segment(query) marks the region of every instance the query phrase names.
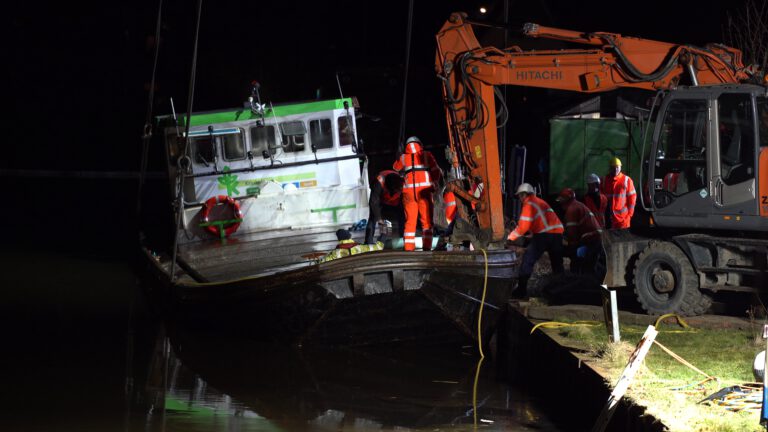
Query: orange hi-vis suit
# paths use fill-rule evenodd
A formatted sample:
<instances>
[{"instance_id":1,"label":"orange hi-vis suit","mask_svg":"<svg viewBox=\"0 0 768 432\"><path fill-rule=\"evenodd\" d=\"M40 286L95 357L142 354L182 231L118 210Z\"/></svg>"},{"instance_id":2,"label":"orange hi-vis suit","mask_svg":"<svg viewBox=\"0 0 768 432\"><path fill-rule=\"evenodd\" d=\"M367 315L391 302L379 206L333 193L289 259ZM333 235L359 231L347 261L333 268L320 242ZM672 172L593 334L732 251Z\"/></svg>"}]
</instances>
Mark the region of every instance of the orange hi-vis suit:
<instances>
[{"instance_id":1,"label":"orange hi-vis suit","mask_svg":"<svg viewBox=\"0 0 768 432\"><path fill-rule=\"evenodd\" d=\"M405 213L405 226L403 235L405 251L415 251L417 219L421 222L423 251L431 250L432 240L433 194L435 189L433 185L440 180L442 173L432 154L428 151L423 150L421 144L415 141L411 141L406 144L403 155L393 163L393 168L402 173L405 181L403 185L402 200Z\"/></svg>"},{"instance_id":2,"label":"orange hi-vis suit","mask_svg":"<svg viewBox=\"0 0 768 432\"><path fill-rule=\"evenodd\" d=\"M545 233L558 234L562 234L564 231L563 225L552 208L543 200L533 195L528 195L523 201L521 213L517 226L508 237L511 242L526 234L529 230L534 234Z\"/></svg>"},{"instance_id":3,"label":"orange hi-vis suit","mask_svg":"<svg viewBox=\"0 0 768 432\"><path fill-rule=\"evenodd\" d=\"M386 177L391 174L399 174L395 171L391 170L382 170L377 177L377 181L378 181L382 188L382 193L380 199L382 204L392 206L396 206L400 205L401 201L401 197L402 191L397 191L393 192L388 190L386 186L385 181ZM372 222L375 223L376 221Z\"/></svg>"},{"instance_id":4,"label":"orange hi-vis suit","mask_svg":"<svg viewBox=\"0 0 768 432\"><path fill-rule=\"evenodd\" d=\"M611 229L625 229L629 228L631 219L634 213L637 195L632 179L621 171L619 174L614 176L610 175L606 176L602 184L602 191L606 196L610 203L609 207L611 214Z\"/></svg>"},{"instance_id":5,"label":"orange hi-vis suit","mask_svg":"<svg viewBox=\"0 0 768 432\"><path fill-rule=\"evenodd\" d=\"M569 246L574 246L581 245L600 240L601 228L593 212L584 204L574 199L566 204L564 217L566 225L566 237Z\"/></svg>"},{"instance_id":6,"label":"orange hi-vis suit","mask_svg":"<svg viewBox=\"0 0 768 432\"><path fill-rule=\"evenodd\" d=\"M601 228L605 228L605 212L607 208L607 198L602 192L597 192L597 196L600 202L596 202L593 194L588 193L584 195L584 199L583 201L587 208L592 212Z\"/></svg>"},{"instance_id":7,"label":"orange hi-vis suit","mask_svg":"<svg viewBox=\"0 0 768 432\"><path fill-rule=\"evenodd\" d=\"M456 199L454 193L447 190L443 195L443 200L445 204L445 216L446 222L449 226L453 222L456 216L457 210L456 203Z\"/></svg>"}]
</instances>

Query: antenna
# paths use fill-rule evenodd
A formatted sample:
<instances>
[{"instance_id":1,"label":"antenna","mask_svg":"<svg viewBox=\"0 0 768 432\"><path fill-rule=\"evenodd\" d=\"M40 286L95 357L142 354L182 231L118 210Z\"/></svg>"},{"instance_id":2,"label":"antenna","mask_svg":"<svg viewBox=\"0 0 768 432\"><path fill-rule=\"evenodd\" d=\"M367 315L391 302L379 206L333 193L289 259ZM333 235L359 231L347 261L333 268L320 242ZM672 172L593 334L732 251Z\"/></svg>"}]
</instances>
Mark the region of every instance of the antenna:
<instances>
[{"instance_id":1,"label":"antenna","mask_svg":"<svg viewBox=\"0 0 768 432\"><path fill-rule=\"evenodd\" d=\"M176 129L176 135L179 136L179 132L178 121L174 104L173 99L171 96L170 101L171 109L175 127Z\"/></svg>"},{"instance_id":2,"label":"antenna","mask_svg":"<svg viewBox=\"0 0 768 432\"><path fill-rule=\"evenodd\" d=\"M343 94L342 89L339 78L339 74L340 73L336 72L336 79L339 90L341 100L342 99L344 98Z\"/></svg>"}]
</instances>

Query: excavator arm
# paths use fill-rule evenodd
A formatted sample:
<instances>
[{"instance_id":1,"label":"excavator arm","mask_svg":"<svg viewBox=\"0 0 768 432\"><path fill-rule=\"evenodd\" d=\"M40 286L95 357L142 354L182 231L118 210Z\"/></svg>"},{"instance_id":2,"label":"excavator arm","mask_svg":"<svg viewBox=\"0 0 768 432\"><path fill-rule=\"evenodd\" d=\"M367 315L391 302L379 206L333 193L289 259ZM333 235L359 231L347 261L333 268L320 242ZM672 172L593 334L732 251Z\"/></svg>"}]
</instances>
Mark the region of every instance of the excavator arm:
<instances>
[{"instance_id":1,"label":"excavator arm","mask_svg":"<svg viewBox=\"0 0 768 432\"><path fill-rule=\"evenodd\" d=\"M477 237L483 238L479 243L484 247L504 240L505 229L502 200L500 166L496 129L506 121L506 109L501 98L500 111L496 107L497 85L513 85L585 92L601 92L628 87L654 90L675 88L686 75L693 85L746 82L753 78L754 70L743 65L741 51L721 45L711 45L701 48L629 37L611 33L585 33L527 24L522 29L527 37L561 40L588 46L581 49L527 51L515 46L504 49L481 46L464 14L455 12L437 33L436 70L442 86L450 144L449 156L455 180L447 186L457 195L474 204L477 218ZM478 199L467 189L471 182L482 182L486 190Z\"/></svg>"}]
</instances>

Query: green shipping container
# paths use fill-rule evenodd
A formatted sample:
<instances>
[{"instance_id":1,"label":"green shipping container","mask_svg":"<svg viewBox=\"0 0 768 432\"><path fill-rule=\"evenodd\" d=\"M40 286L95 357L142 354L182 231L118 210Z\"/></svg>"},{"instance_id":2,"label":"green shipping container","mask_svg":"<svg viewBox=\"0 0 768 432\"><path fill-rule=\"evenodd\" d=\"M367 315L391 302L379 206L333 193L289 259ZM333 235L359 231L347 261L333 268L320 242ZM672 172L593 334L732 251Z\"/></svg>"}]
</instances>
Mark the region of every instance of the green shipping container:
<instances>
[{"instance_id":1,"label":"green shipping container","mask_svg":"<svg viewBox=\"0 0 768 432\"><path fill-rule=\"evenodd\" d=\"M622 170L632 178L637 187L642 166L642 153L643 125L637 120L609 118L611 119L550 119L550 144L548 186L547 196L552 197L558 194L560 190L566 187L574 188L578 197L583 195L586 189L585 176L594 172L602 178L607 174L611 157L617 156L623 162ZM646 146L647 152L650 146Z\"/></svg>"}]
</instances>

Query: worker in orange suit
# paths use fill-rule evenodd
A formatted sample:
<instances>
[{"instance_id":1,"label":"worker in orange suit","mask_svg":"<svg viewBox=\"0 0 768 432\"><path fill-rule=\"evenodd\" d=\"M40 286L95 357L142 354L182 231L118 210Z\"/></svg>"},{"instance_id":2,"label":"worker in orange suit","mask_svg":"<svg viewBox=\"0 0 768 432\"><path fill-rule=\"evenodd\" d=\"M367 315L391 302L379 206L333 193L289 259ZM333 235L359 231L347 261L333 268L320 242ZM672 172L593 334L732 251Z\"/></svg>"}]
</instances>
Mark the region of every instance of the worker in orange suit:
<instances>
[{"instance_id":1,"label":"worker in orange suit","mask_svg":"<svg viewBox=\"0 0 768 432\"><path fill-rule=\"evenodd\" d=\"M509 234L508 239L513 244L520 245L524 235L530 231L533 233L532 238L523 255L522 262L518 275L518 282L517 287L512 293L512 297L523 298L527 297L527 282L533 272L534 265L544 252L548 253L554 274L563 273L563 235L564 227L554 211L544 200L537 197L531 184L523 183L518 188L516 192L517 197L522 201L521 213L515 229Z\"/></svg>"},{"instance_id":2,"label":"worker in orange suit","mask_svg":"<svg viewBox=\"0 0 768 432\"><path fill-rule=\"evenodd\" d=\"M602 249L601 235L602 230L593 212L584 204L576 200L574 190L570 188L564 188L556 199L564 211L565 233L565 255L571 258L571 272L578 273L596 274L596 264Z\"/></svg>"},{"instance_id":3,"label":"worker in orange suit","mask_svg":"<svg viewBox=\"0 0 768 432\"><path fill-rule=\"evenodd\" d=\"M616 229L629 229L632 217L634 213L637 195L632 179L621 171L622 166L620 158L614 157L611 160L609 173L605 178L602 187L602 192L606 195L608 202L608 212L611 217L605 221L609 224L607 228Z\"/></svg>"},{"instance_id":4,"label":"worker in orange suit","mask_svg":"<svg viewBox=\"0 0 768 432\"><path fill-rule=\"evenodd\" d=\"M451 226L451 225L455 219L457 211L456 203L456 199L454 193L446 190L443 195L443 199L445 206L445 218L447 226Z\"/></svg>"},{"instance_id":5,"label":"worker in orange suit","mask_svg":"<svg viewBox=\"0 0 768 432\"><path fill-rule=\"evenodd\" d=\"M375 244L374 238L376 226L383 228L385 221L396 221L398 231L402 233L404 222L402 202L401 201L403 180L398 172L391 170L383 170L378 175L371 189L369 200L369 216L366 227L365 244Z\"/></svg>"},{"instance_id":6,"label":"worker in orange suit","mask_svg":"<svg viewBox=\"0 0 768 432\"><path fill-rule=\"evenodd\" d=\"M607 207L607 197L600 190L601 179L596 173L591 173L586 177L587 191L583 198L583 202L594 215L601 228L605 228L605 215Z\"/></svg>"},{"instance_id":7,"label":"worker in orange suit","mask_svg":"<svg viewBox=\"0 0 768 432\"><path fill-rule=\"evenodd\" d=\"M421 141L417 137L413 136L406 140L404 152L393 164L393 168L401 173L404 179L402 198L405 215L405 227L403 235L405 251L414 251L416 244L416 232L417 222L421 222L422 234L422 249L426 251L431 250L432 242L433 193L435 189L434 185L440 181L442 173L434 157L430 152L423 149Z\"/></svg>"}]
</instances>

